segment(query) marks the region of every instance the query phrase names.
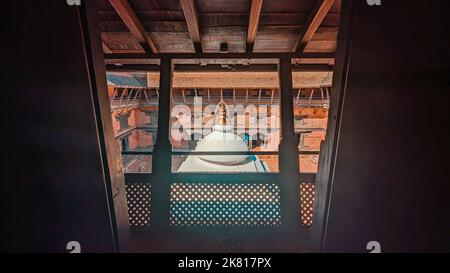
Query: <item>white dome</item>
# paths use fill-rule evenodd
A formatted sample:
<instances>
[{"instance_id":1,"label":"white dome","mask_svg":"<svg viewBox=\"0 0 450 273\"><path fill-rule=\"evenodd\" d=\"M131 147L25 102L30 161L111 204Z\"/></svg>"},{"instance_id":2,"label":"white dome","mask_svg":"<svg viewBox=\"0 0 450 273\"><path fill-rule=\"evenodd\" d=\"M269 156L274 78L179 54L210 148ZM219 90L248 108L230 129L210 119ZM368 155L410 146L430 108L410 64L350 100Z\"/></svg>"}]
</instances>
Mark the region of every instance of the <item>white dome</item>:
<instances>
[{"instance_id":1,"label":"white dome","mask_svg":"<svg viewBox=\"0 0 450 273\"><path fill-rule=\"evenodd\" d=\"M235 134L231 132L233 128L229 125L215 125L213 128L213 132L209 134L203 139L199 141L196 147L195 151L202 152L249 152L248 147L244 140ZM199 157L203 160L211 163L223 165L236 165L244 162L248 157L248 155L200 155Z\"/></svg>"}]
</instances>

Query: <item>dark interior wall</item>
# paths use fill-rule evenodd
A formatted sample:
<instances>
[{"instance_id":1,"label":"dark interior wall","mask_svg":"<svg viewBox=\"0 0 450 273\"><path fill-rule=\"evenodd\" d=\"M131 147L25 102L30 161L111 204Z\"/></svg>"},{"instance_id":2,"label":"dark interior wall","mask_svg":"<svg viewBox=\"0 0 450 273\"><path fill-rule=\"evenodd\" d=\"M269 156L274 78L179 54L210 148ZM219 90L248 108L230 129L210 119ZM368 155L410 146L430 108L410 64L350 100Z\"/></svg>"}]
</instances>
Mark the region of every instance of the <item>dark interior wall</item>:
<instances>
[{"instance_id":1,"label":"dark interior wall","mask_svg":"<svg viewBox=\"0 0 450 273\"><path fill-rule=\"evenodd\" d=\"M0 227L0 251L65 252L67 241L79 241L83 252L114 251L113 236L100 150L87 66L84 51L81 27L77 8L68 6L65 1L1 1L1 66L2 143L0 181L1 222Z\"/></svg>"},{"instance_id":2,"label":"dark interior wall","mask_svg":"<svg viewBox=\"0 0 450 273\"><path fill-rule=\"evenodd\" d=\"M334 176L329 207L329 216L322 250L328 252L368 252L365 245L370 241L379 241L383 252L450 251L450 174L449 161L450 121L449 48L450 44L449 1L442 0L422 1L396 1L382 1L381 6L368 6L365 1L353 1L354 13L350 55Z\"/></svg>"}]
</instances>

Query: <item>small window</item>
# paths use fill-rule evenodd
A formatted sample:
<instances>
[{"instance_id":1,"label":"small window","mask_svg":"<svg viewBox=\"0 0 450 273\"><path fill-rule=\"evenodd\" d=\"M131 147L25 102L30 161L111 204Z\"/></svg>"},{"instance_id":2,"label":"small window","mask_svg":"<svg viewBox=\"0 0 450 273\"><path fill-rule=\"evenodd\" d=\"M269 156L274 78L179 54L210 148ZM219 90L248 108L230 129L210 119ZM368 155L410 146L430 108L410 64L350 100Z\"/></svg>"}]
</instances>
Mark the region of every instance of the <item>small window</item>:
<instances>
[{"instance_id":1,"label":"small window","mask_svg":"<svg viewBox=\"0 0 450 273\"><path fill-rule=\"evenodd\" d=\"M116 120L117 119L119 123L119 127L121 131L125 130L129 128L129 121L128 123L129 114L123 114L125 115L116 116Z\"/></svg>"},{"instance_id":2,"label":"small window","mask_svg":"<svg viewBox=\"0 0 450 273\"><path fill-rule=\"evenodd\" d=\"M171 96L171 108L170 141L172 145L172 172L177 173L277 173L279 169L278 164L278 147L280 140L280 104L278 88L279 82L277 69L262 75L251 72L240 72L202 73L195 81L191 79L181 80L184 75L174 73L177 83L186 85L181 86L173 85ZM268 78L267 83L267 88L261 88L259 83L264 76ZM278 60L269 60L277 64ZM198 95L201 90L202 97ZM229 60L238 62L240 60Z\"/></svg>"}]
</instances>

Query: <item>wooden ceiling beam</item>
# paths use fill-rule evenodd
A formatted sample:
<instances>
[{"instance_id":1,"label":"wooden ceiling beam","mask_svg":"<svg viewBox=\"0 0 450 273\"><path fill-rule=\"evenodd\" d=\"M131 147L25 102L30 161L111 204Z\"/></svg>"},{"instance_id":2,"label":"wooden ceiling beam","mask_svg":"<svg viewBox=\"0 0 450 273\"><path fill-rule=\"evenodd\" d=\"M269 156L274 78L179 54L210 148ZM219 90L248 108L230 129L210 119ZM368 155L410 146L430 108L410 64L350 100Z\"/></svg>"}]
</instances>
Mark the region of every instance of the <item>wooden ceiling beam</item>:
<instances>
[{"instance_id":1,"label":"wooden ceiling beam","mask_svg":"<svg viewBox=\"0 0 450 273\"><path fill-rule=\"evenodd\" d=\"M200 30L197 12L194 0L180 0L180 1L186 21L188 28L189 34L194 46L196 52L199 53L203 52L202 47L200 34Z\"/></svg>"},{"instance_id":2,"label":"wooden ceiling beam","mask_svg":"<svg viewBox=\"0 0 450 273\"><path fill-rule=\"evenodd\" d=\"M226 88L235 89L258 88L267 89L279 89L280 84L278 71L268 72L182 72L173 71L172 88L194 89L213 88L222 89ZM292 80L293 88L312 88L329 87L332 83L332 72L298 72L294 71L292 74ZM152 88L158 88L160 82L159 72L147 72L148 86Z\"/></svg>"},{"instance_id":3,"label":"wooden ceiling beam","mask_svg":"<svg viewBox=\"0 0 450 273\"><path fill-rule=\"evenodd\" d=\"M248 28L246 46L246 51L249 52L253 52L253 49L259 24L263 0L252 0L251 3L250 13L249 18Z\"/></svg>"},{"instance_id":4,"label":"wooden ceiling beam","mask_svg":"<svg viewBox=\"0 0 450 273\"><path fill-rule=\"evenodd\" d=\"M332 6L335 0L317 0L316 4L312 12L308 17L304 26L303 30L300 35L293 49L293 52L303 52L306 46L316 32L319 27Z\"/></svg>"},{"instance_id":5,"label":"wooden ceiling beam","mask_svg":"<svg viewBox=\"0 0 450 273\"><path fill-rule=\"evenodd\" d=\"M127 0L109 0L109 1L115 10L127 27L132 34L138 41L147 53L158 53L157 47L154 40L152 36L147 33L144 28L133 9Z\"/></svg>"},{"instance_id":6,"label":"wooden ceiling beam","mask_svg":"<svg viewBox=\"0 0 450 273\"><path fill-rule=\"evenodd\" d=\"M278 66L275 64L262 64L240 65L235 65L224 67L220 65L211 64L206 66L193 64L174 64L174 72L274 72L278 71ZM159 65L155 64L125 64L121 65L107 64L106 66L106 70L111 72L116 71L125 71L129 72L138 71L147 71L145 72L154 71L160 71ZM292 66L292 71L317 72L332 72L334 68L334 65L322 64L298 64Z\"/></svg>"},{"instance_id":7,"label":"wooden ceiling beam","mask_svg":"<svg viewBox=\"0 0 450 273\"><path fill-rule=\"evenodd\" d=\"M334 58L334 53L319 52L315 53L313 52L297 53L293 52L265 53L261 52L262 53L200 53L202 54L194 53L170 53L148 54L108 54L104 57L108 60L113 60L119 63L121 62L118 60L145 60L143 61L158 59L165 57L175 59L274 59L286 57L294 58L307 59L313 59Z\"/></svg>"}]
</instances>

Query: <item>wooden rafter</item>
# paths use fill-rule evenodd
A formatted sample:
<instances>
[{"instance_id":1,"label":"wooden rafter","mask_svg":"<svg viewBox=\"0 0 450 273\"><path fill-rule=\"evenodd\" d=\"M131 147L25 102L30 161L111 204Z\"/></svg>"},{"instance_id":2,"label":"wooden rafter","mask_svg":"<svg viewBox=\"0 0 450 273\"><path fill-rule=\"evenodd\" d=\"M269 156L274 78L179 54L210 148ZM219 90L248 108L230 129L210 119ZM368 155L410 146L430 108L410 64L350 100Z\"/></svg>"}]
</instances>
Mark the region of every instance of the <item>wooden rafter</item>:
<instances>
[{"instance_id":1,"label":"wooden rafter","mask_svg":"<svg viewBox=\"0 0 450 273\"><path fill-rule=\"evenodd\" d=\"M251 6L249 18L247 37L247 44L246 49L247 47L247 52L252 52L253 50L254 45L258 28L260 17L262 6L263 0L252 0L251 2Z\"/></svg>"},{"instance_id":2,"label":"wooden rafter","mask_svg":"<svg viewBox=\"0 0 450 273\"><path fill-rule=\"evenodd\" d=\"M142 24L139 20L133 9L127 0L109 0L111 4L123 21L132 34L138 41L147 53L154 52L152 53L157 53L157 47L154 40L145 30Z\"/></svg>"},{"instance_id":3,"label":"wooden rafter","mask_svg":"<svg viewBox=\"0 0 450 273\"><path fill-rule=\"evenodd\" d=\"M312 12L308 17L304 27L293 49L293 53L297 51L302 52L317 30L321 24L323 20L329 11L335 0L317 0L316 4Z\"/></svg>"},{"instance_id":4,"label":"wooden rafter","mask_svg":"<svg viewBox=\"0 0 450 273\"><path fill-rule=\"evenodd\" d=\"M201 41L199 24L197 12L194 0L180 0L180 1L184 14L188 28L189 33L190 37L192 40L194 45L195 51L199 53L202 52L202 48Z\"/></svg>"}]
</instances>

